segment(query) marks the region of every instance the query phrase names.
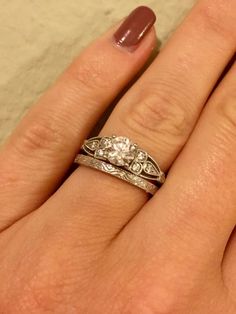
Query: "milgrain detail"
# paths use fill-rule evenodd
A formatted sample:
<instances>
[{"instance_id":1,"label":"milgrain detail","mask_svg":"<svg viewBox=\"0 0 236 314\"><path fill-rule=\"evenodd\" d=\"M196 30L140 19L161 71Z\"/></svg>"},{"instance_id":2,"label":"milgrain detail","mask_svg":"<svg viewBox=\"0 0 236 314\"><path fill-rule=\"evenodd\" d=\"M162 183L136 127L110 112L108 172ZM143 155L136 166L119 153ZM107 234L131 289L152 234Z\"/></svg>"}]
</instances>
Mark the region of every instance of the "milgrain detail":
<instances>
[{"instance_id":1,"label":"milgrain detail","mask_svg":"<svg viewBox=\"0 0 236 314\"><path fill-rule=\"evenodd\" d=\"M154 195L158 189L158 187L154 184L144 179L121 168L117 167L113 165L86 155L80 154L79 153L76 157L74 162L78 164L90 167L101 171L116 177L123 180L144 190L148 193L152 195Z\"/></svg>"}]
</instances>

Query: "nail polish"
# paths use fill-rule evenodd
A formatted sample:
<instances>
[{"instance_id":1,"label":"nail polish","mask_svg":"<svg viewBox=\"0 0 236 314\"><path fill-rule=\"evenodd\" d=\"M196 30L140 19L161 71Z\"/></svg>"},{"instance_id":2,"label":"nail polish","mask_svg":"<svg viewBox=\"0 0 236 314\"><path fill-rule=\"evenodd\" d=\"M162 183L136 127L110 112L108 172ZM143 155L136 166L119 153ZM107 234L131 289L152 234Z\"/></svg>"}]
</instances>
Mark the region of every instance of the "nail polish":
<instances>
[{"instance_id":1,"label":"nail polish","mask_svg":"<svg viewBox=\"0 0 236 314\"><path fill-rule=\"evenodd\" d=\"M144 6L140 6L133 11L131 13L122 24L119 28L114 35L114 37L116 44L122 47L129 48L136 48L137 46L142 40L154 24L156 20L155 13L149 8Z\"/></svg>"}]
</instances>

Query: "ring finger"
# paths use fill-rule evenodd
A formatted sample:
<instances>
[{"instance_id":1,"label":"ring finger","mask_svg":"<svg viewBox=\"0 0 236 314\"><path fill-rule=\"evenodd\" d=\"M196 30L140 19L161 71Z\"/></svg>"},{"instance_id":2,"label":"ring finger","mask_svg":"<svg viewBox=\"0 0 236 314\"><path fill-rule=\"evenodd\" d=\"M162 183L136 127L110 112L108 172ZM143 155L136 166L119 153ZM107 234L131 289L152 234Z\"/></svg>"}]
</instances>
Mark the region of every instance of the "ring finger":
<instances>
[{"instance_id":1,"label":"ring finger","mask_svg":"<svg viewBox=\"0 0 236 314\"><path fill-rule=\"evenodd\" d=\"M235 34L234 29L235 21L234 14L236 5L234 1L229 1L226 6L222 6L222 0L212 1L201 0L195 7L191 13L160 54L154 63L119 103L102 130L100 134L105 135L117 134L129 137L152 155L158 162L164 171L168 169L188 138L206 101L227 64L235 52ZM49 203L54 202L67 204L70 210L66 209L61 211L62 216L75 214L82 223L86 222L86 228L93 233L100 231L112 238L143 205L147 200L147 195L135 187L89 168L79 167L64 184L53 199ZM51 213L53 218L55 213Z\"/></svg>"}]
</instances>

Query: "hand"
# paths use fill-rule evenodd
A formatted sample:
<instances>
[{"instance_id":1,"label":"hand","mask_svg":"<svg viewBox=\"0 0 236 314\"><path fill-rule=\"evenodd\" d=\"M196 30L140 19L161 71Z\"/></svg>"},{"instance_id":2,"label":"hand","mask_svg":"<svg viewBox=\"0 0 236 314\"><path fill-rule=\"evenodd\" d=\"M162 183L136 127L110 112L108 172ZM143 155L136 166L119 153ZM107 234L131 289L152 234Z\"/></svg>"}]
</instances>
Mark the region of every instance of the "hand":
<instances>
[{"instance_id":1,"label":"hand","mask_svg":"<svg viewBox=\"0 0 236 314\"><path fill-rule=\"evenodd\" d=\"M151 10L143 7L136 10L120 28L116 27L89 46L30 111L0 151L0 312L4 314L28 313L95 314L127 313L132 314L236 314L236 237L234 231L236 216L236 67L234 58L222 77L222 72L235 54L236 42L236 2L232 0L200 0L192 11L148 69L119 101L101 131L101 135L115 134L129 137L152 155L168 175L163 187L150 199L144 191L121 180L85 166L81 166L68 176L68 170L82 144L110 104L144 65L156 44L156 35L152 26L156 18Z\"/></svg>"}]
</instances>

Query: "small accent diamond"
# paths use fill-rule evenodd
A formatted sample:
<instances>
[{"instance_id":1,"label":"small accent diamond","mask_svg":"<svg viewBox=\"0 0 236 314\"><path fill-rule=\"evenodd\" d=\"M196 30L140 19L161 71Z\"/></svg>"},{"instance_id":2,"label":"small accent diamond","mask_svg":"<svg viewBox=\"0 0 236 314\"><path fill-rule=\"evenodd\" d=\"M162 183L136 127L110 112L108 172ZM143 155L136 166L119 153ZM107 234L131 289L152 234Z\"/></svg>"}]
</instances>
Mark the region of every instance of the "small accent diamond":
<instances>
[{"instance_id":1,"label":"small accent diamond","mask_svg":"<svg viewBox=\"0 0 236 314\"><path fill-rule=\"evenodd\" d=\"M139 161L143 162L146 161L147 157L147 153L143 151L139 150L137 154L136 160Z\"/></svg>"},{"instance_id":2,"label":"small accent diamond","mask_svg":"<svg viewBox=\"0 0 236 314\"><path fill-rule=\"evenodd\" d=\"M102 149L98 149L95 153L95 155L99 157L103 157L104 155L104 151Z\"/></svg>"},{"instance_id":3,"label":"small accent diamond","mask_svg":"<svg viewBox=\"0 0 236 314\"><path fill-rule=\"evenodd\" d=\"M111 147L112 143L112 140L109 138L103 138L100 143L100 147L104 148L108 148Z\"/></svg>"},{"instance_id":4,"label":"small accent diamond","mask_svg":"<svg viewBox=\"0 0 236 314\"><path fill-rule=\"evenodd\" d=\"M136 173L139 174L142 168L141 164L137 162L134 162L131 167L131 170Z\"/></svg>"},{"instance_id":5,"label":"small accent diamond","mask_svg":"<svg viewBox=\"0 0 236 314\"><path fill-rule=\"evenodd\" d=\"M88 148L92 150L96 150L98 146L99 142L100 141L89 141L84 144L88 147Z\"/></svg>"},{"instance_id":6,"label":"small accent diamond","mask_svg":"<svg viewBox=\"0 0 236 314\"><path fill-rule=\"evenodd\" d=\"M158 175L158 173L156 169L152 164L148 162L147 164L146 162L144 169L146 173L153 175Z\"/></svg>"},{"instance_id":7,"label":"small accent diamond","mask_svg":"<svg viewBox=\"0 0 236 314\"><path fill-rule=\"evenodd\" d=\"M134 144L130 146L130 150L133 151L135 151L137 149L137 145L135 144Z\"/></svg>"}]
</instances>

